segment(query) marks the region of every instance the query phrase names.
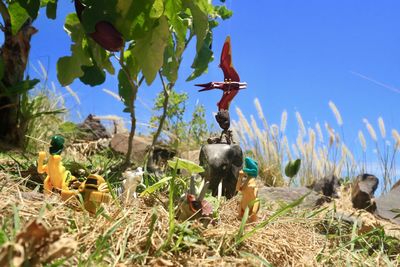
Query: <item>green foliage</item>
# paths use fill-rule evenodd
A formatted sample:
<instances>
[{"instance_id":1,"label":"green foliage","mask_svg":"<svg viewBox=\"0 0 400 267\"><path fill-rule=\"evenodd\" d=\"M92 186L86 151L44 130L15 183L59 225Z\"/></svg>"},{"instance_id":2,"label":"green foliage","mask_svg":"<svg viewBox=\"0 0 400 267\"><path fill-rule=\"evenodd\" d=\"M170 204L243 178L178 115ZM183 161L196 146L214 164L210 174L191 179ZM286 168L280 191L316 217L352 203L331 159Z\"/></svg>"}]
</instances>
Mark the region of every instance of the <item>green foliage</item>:
<instances>
[{"instance_id":1,"label":"green foliage","mask_svg":"<svg viewBox=\"0 0 400 267\"><path fill-rule=\"evenodd\" d=\"M175 158L172 160L170 160L168 161L168 165L172 168L176 168L180 170L182 170L182 169L187 171L191 174L204 172L204 168L193 162L185 159Z\"/></svg>"},{"instance_id":2,"label":"green foliage","mask_svg":"<svg viewBox=\"0 0 400 267\"><path fill-rule=\"evenodd\" d=\"M301 159L297 159L294 161L289 161L285 168L285 175L290 178L294 178L292 177L296 176L300 169L301 165Z\"/></svg>"},{"instance_id":3,"label":"green foliage","mask_svg":"<svg viewBox=\"0 0 400 267\"><path fill-rule=\"evenodd\" d=\"M202 143L206 139L209 132L205 117L205 110L204 105L196 104L193 111L189 122L185 122L184 118L186 110L186 102L188 99L187 93L179 93L174 90L170 90L169 94L168 105L166 113L166 118L162 129L167 133L173 146L177 148L180 146L184 146L189 149L193 146L195 147ZM164 93L160 92L156 98L153 110L161 115L153 115L149 121L153 124L158 124L161 119L164 99Z\"/></svg>"},{"instance_id":4,"label":"green foliage","mask_svg":"<svg viewBox=\"0 0 400 267\"><path fill-rule=\"evenodd\" d=\"M106 21L111 23L124 38L125 42L129 44L127 49L130 53L124 53L120 64L131 74L131 78L135 78L140 71L149 86L154 80L160 68L171 83L176 81L182 54L187 45L195 35L197 39L196 50L199 55L192 66L195 73L191 75L191 80L205 72L208 64L212 59L212 53L209 48L212 41L212 30L217 24L217 18L227 19L233 14L224 6L214 6L207 0L192 1L188 0L153 0L149 1L139 0L101 0L97 1L81 0L86 6L82 13L81 22L75 14L68 15L65 24L65 28L74 43L71 47L71 56L60 58L58 64L58 79L64 85L70 84L74 79L83 77L85 83L93 86L104 82L104 74L97 80L92 79L95 75L85 74L89 71L93 74L105 69L105 65L93 59L93 54L89 51L94 47L99 47L85 34L95 32L98 21ZM53 6L58 3L53 0L47 0L47 8L51 10ZM121 96L127 94L126 86L120 86L124 91ZM106 59L107 64L111 54L107 52ZM124 79L119 79L119 83L125 83Z\"/></svg>"},{"instance_id":5,"label":"green foliage","mask_svg":"<svg viewBox=\"0 0 400 267\"><path fill-rule=\"evenodd\" d=\"M101 84L105 81L105 74L104 70L107 70L110 74L114 74L114 69L111 63L109 54L97 44L93 41L88 39L82 26L76 14L72 13L66 16L65 29L71 37L71 41L75 42L71 45L71 56L65 56L60 58L57 63L57 76L60 83L65 86L72 83L77 77L84 83L93 86Z\"/></svg>"},{"instance_id":6,"label":"green foliage","mask_svg":"<svg viewBox=\"0 0 400 267\"><path fill-rule=\"evenodd\" d=\"M12 32L13 35L16 35L20 29L29 17L29 15L27 11L21 6L19 2L14 2L9 5L8 9L10 16Z\"/></svg>"}]
</instances>

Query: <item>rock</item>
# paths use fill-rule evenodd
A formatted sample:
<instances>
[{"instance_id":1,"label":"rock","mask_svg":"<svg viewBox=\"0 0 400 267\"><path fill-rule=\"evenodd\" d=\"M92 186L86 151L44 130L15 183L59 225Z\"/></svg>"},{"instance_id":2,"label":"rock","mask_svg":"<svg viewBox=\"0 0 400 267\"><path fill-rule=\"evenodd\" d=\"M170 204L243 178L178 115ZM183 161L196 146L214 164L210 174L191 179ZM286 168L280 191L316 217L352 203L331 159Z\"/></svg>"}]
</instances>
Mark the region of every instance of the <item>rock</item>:
<instances>
[{"instance_id":1,"label":"rock","mask_svg":"<svg viewBox=\"0 0 400 267\"><path fill-rule=\"evenodd\" d=\"M392 186L391 190L393 190L400 186L400 180L399 180Z\"/></svg>"},{"instance_id":2,"label":"rock","mask_svg":"<svg viewBox=\"0 0 400 267\"><path fill-rule=\"evenodd\" d=\"M110 134L107 131L105 127L101 124L100 120L95 118L92 114L89 114L87 118L85 119L83 123L78 125L78 128L80 132L79 138L86 141L93 141L98 140L104 138L110 138Z\"/></svg>"},{"instance_id":3,"label":"rock","mask_svg":"<svg viewBox=\"0 0 400 267\"><path fill-rule=\"evenodd\" d=\"M336 175L329 175L319 180L318 180L311 186L309 188L327 197L332 198L339 198L339 194L337 190L339 189L341 184L340 181Z\"/></svg>"},{"instance_id":4,"label":"rock","mask_svg":"<svg viewBox=\"0 0 400 267\"><path fill-rule=\"evenodd\" d=\"M218 186L222 180L222 196L229 198L233 197L236 193L236 185L239 173L242 168L243 162L243 152L239 145L217 144L208 144L203 146L202 146L199 157L200 165L204 167L205 171L202 175L207 181L210 181L209 189L211 189L213 197L218 195Z\"/></svg>"},{"instance_id":5,"label":"rock","mask_svg":"<svg viewBox=\"0 0 400 267\"><path fill-rule=\"evenodd\" d=\"M288 204L292 202L309 193L309 194L299 206L303 208L314 208L320 205L324 202L324 197L316 192L305 187L298 187L294 188L290 187L264 187L259 187L258 194L258 198L262 199L267 203L279 203L283 202Z\"/></svg>"},{"instance_id":6,"label":"rock","mask_svg":"<svg viewBox=\"0 0 400 267\"><path fill-rule=\"evenodd\" d=\"M400 209L400 183L398 182L397 182L388 193L383 195L376 199L376 214L381 217L389 220L393 222L393 223L400 224L400 218L395 218L399 213L392 211L395 209Z\"/></svg>"},{"instance_id":7,"label":"rock","mask_svg":"<svg viewBox=\"0 0 400 267\"><path fill-rule=\"evenodd\" d=\"M152 137L146 136L138 136L134 135L133 144L131 158L134 162L138 163L142 163L152 143ZM165 164L167 160L172 158L176 155L176 151L164 145L156 144L153 151L153 155L152 159L149 163L148 168L155 168ZM110 143L110 147L116 152L126 155L128 150L129 134L118 133L113 136Z\"/></svg>"},{"instance_id":8,"label":"rock","mask_svg":"<svg viewBox=\"0 0 400 267\"><path fill-rule=\"evenodd\" d=\"M378 187L379 181L377 177L373 175L369 174L362 174L357 177L353 184L352 188L351 197L354 208L359 209L364 209L370 212L375 212L376 206L372 199L374 197L374 193Z\"/></svg>"},{"instance_id":9,"label":"rock","mask_svg":"<svg viewBox=\"0 0 400 267\"><path fill-rule=\"evenodd\" d=\"M133 150L131 155L131 159L135 162L142 162L153 140L149 137L137 136L135 134L133 141ZM128 146L129 134L124 134L120 133L122 134L115 134L111 140L110 145L111 149L115 151L116 152L126 155L128 150Z\"/></svg>"}]
</instances>

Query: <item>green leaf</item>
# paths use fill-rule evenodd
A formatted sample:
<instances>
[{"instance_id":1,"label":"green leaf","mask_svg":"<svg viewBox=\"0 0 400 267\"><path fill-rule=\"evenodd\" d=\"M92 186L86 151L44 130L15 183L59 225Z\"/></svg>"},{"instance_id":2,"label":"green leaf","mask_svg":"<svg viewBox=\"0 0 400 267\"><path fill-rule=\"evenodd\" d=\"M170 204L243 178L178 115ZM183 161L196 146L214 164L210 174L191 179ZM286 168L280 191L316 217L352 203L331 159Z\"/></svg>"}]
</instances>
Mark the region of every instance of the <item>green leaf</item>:
<instances>
[{"instance_id":1,"label":"green leaf","mask_svg":"<svg viewBox=\"0 0 400 267\"><path fill-rule=\"evenodd\" d=\"M152 7L150 11L149 17L152 18L160 18L164 11L164 7L163 0L155 0Z\"/></svg>"},{"instance_id":2,"label":"green leaf","mask_svg":"<svg viewBox=\"0 0 400 267\"><path fill-rule=\"evenodd\" d=\"M59 0L49 0L46 7L46 15L49 19L53 19L53 21L56 17L56 12L58 1Z\"/></svg>"},{"instance_id":3,"label":"green leaf","mask_svg":"<svg viewBox=\"0 0 400 267\"><path fill-rule=\"evenodd\" d=\"M27 92L35 87L40 81L41 80L35 79L31 80L24 80L20 82L19 82L11 87L8 87L5 93L5 95L11 96L14 95L20 95Z\"/></svg>"},{"instance_id":4,"label":"green leaf","mask_svg":"<svg viewBox=\"0 0 400 267\"><path fill-rule=\"evenodd\" d=\"M9 5L8 10L10 15L12 32L13 35L17 34L18 32L27 20L29 17L29 15L25 8L23 8L18 2L14 2Z\"/></svg>"},{"instance_id":5,"label":"green leaf","mask_svg":"<svg viewBox=\"0 0 400 267\"><path fill-rule=\"evenodd\" d=\"M186 170L190 173L192 174L195 173L201 173L205 171L204 168L193 162L185 159L177 158L172 159L174 160L168 160L168 164L171 168L175 168L176 165L177 167L177 169L182 169Z\"/></svg>"},{"instance_id":6,"label":"green leaf","mask_svg":"<svg viewBox=\"0 0 400 267\"><path fill-rule=\"evenodd\" d=\"M84 49L87 45L87 40L84 32L82 27L76 14L69 14L66 18L65 29L70 36L74 43L71 47L72 56L61 57L57 63L57 76L60 83L64 86L71 84L76 78L80 78L84 75L84 71L82 70L82 66L92 66L93 64L90 58L90 53L89 55L88 49Z\"/></svg>"},{"instance_id":7,"label":"green leaf","mask_svg":"<svg viewBox=\"0 0 400 267\"><path fill-rule=\"evenodd\" d=\"M106 76L105 72L96 65L92 65L94 66L83 66L81 67L83 72L84 72L84 75L80 77L80 80L85 84L92 86L100 85L101 84L105 81L106 77Z\"/></svg>"},{"instance_id":8,"label":"green leaf","mask_svg":"<svg viewBox=\"0 0 400 267\"><path fill-rule=\"evenodd\" d=\"M18 0L20 6L24 8L28 14L33 20L37 17L40 6L40 0Z\"/></svg>"},{"instance_id":9,"label":"green leaf","mask_svg":"<svg viewBox=\"0 0 400 267\"><path fill-rule=\"evenodd\" d=\"M112 64L110 59L111 55L109 52L104 49L92 39L87 39L88 42L85 48L91 56L91 57L95 62L99 69L105 69L108 73L113 74L115 74L115 70Z\"/></svg>"},{"instance_id":10,"label":"green leaf","mask_svg":"<svg viewBox=\"0 0 400 267\"><path fill-rule=\"evenodd\" d=\"M95 31L95 25L100 21L106 21L114 25L116 24L116 20L121 17L117 12L117 0L96 0L95 3L87 5L82 13L82 23L83 27L87 33L91 33Z\"/></svg>"},{"instance_id":11,"label":"green leaf","mask_svg":"<svg viewBox=\"0 0 400 267\"><path fill-rule=\"evenodd\" d=\"M229 19L233 14L234 13L230 10L225 7L227 6L216 6L215 9L218 15L224 20Z\"/></svg>"},{"instance_id":12,"label":"green leaf","mask_svg":"<svg viewBox=\"0 0 400 267\"><path fill-rule=\"evenodd\" d=\"M179 15L181 14L183 6L182 5L182 1L180 0L166 0L165 3L165 14L167 17L172 27L174 32L176 33L177 39L181 42L185 42L186 35L188 27L189 26L185 24L183 20Z\"/></svg>"},{"instance_id":13,"label":"green leaf","mask_svg":"<svg viewBox=\"0 0 400 267\"><path fill-rule=\"evenodd\" d=\"M194 70L191 75L187 78L187 82L193 80L201 75L205 72L206 72L208 68L208 64L213 61L213 53L211 49L210 49L212 41L212 35L211 30L207 35L206 39L203 44L201 49L198 52L192 64L191 68L195 69Z\"/></svg>"},{"instance_id":14,"label":"green leaf","mask_svg":"<svg viewBox=\"0 0 400 267\"><path fill-rule=\"evenodd\" d=\"M197 40L196 49L198 52L202 49L203 45L203 43L207 35L209 28L209 26L208 13L206 9L208 4L208 0L203 0L193 1L185 0L185 2L187 6L190 10L193 18L193 27Z\"/></svg>"},{"instance_id":15,"label":"green leaf","mask_svg":"<svg viewBox=\"0 0 400 267\"><path fill-rule=\"evenodd\" d=\"M168 180L169 182L172 178L172 176L168 176L163 178L154 184L144 190L140 195L141 196L143 196L151 194L155 192L168 184Z\"/></svg>"},{"instance_id":16,"label":"green leaf","mask_svg":"<svg viewBox=\"0 0 400 267\"><path fill-rule=\"evenodd\" d=\"M64 86L71 84L76 78L81 77L84 73L81 68L79 61L78 61L74 58L70 56L66 56L60 58L57 63L57 77L61 85Z\"/></svg>"},{"instance_id":17,"label":"green leaf","mask_svg":"<svg viewBox=\"0 0 400 267\"><path fill-rule=\"evenodd\" d=\"M170 32L169 31L168 24L167 20L165 16L161 16L154 28L147 32L147 34L142 38L137 40L135 47L133 49L133 53L136 57L138 59L138 63L146 80L146 82L149 86L155 79L157 73L163 65L164 51L167 44Z\"/></svg>"},{"instance_id":18,"label":"green leaf","mask_svg":"<svg viewBox=\"0 0 400 267\"><path fill-rule=\"evenodd\" d=\"M296 159L295 161L291 161L286 165L285 170L285 174L287 177L294 178L292 177L296 176L300 169L301 163L301 159Z\"/></svg>"},{"instance_id":19,"label":"green leaf","mask_svg":"<svg viewBox=\"0 0 400 267\"><path fill-rule=\"evenodd\" d=\"M125 105L128 107L132 101L133 91L132 87L124 70L120 69L119 73L118 74L118 78L119 84L118 82L119 95L122 99ZM128 111L129 113L129 108Z\"/></svg>"}]
</instances>

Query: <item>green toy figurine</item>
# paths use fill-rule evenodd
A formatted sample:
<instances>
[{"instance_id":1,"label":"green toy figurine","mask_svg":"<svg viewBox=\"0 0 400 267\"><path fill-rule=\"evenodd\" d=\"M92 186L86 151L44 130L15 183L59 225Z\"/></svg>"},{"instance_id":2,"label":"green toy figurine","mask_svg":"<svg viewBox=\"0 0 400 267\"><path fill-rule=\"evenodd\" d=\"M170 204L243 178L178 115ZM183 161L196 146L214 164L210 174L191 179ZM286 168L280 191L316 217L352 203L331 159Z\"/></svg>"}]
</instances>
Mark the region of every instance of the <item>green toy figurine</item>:
<instances>
[{"instance_id":1,"label":"green toy figurine","mask_svg":"<svg viewBox=\"0 0 400 267\"><path fill-rule=\"evenodd\" d=\"M239 207L239 218L243 217L246 207L249 207L249 222L253 222L257 220L257 213L260 207L259 202L254 202L257 198L258 194L258 190L255 179L258 174L258 163L249 157L245 157L245 168L239 173L239 177L236 188L238 191L242 193L242 198ZM244 176L248 178L243 181Z\"/></svg>"}]
</instances>

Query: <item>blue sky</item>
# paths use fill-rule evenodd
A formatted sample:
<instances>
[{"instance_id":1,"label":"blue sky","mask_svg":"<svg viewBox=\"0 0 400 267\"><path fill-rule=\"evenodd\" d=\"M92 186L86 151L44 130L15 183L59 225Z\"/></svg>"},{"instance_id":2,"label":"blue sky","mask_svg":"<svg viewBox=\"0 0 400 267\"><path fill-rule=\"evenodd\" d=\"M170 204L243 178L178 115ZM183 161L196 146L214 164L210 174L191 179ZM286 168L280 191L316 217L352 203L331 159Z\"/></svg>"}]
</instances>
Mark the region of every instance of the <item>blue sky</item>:
<instances>
[{"instance_id":1,"label":"blue sky","mask_svg":"<svg viewBox=\"0 0 400 267\"><path fill-rule=\"evenodd\" d=\"M358 144L357 133L359 129L365 129L361 119L366 118L377 128L377 120L380 115L384 118L388 131L392 128L399 128L400 124L398 119L400 94L391 89L400 87L400 18L398 14L400 2L395 0L374 1L370 0L290 1L286 0L274 1L251 1L227 0L226 5L235 13L230 20L222 22L214 32L213 48L217 59L210 65L208 73L192 82L184 82L190 73L190 65L193 58L194 49L193 45L188 48L181 69L176 90L189 92L189 108L198 101L206 106L209 122L213 121L212 113L217 110L216 104L221 96L220 90L199 94L193 84L223 79L222 73L218 66L219 54L226 36L231 35L233 54L233 62L243 81L248 82L248 89L240 92L232 103L231 109L238 105L246 115L257 114L253 104L254 97L258 97L269 121L279 123L282 111L287 110L289 114L288 127L289 135L294 136L297 132L297 125L294 114L296 110L302 114L304 121L314 125L316 121L336 124L328 103L331 99L340 110L344 121L344 129L348 145L355 148ZM36 66L39 59L49 71L50 80L57 82L55 63L60 56L69 55L70 39L62 27L66 14L73 11L73 5L68 1L61 1L56 21L45 19L44 13L35 24L40 32L33 37L30 63ZM68 105L85 116L90 113L101 115L113 114L122 115L123 105L100 90L104 87L117 93L117 83L115 77L108 76L106 83L101 86L93 88L76 81L71 87L79 94L82 104L78 106L69 98ZM158 80L150 87L141 88L139 98L150 106L157 92L161 90ZM137 103L139 121L147 122L151 114L141 103ZM36 74L30 69L31 76Z\"/></svg>"}]
</instances>

